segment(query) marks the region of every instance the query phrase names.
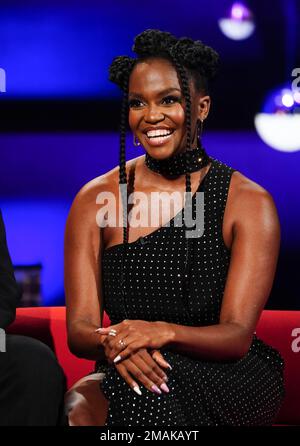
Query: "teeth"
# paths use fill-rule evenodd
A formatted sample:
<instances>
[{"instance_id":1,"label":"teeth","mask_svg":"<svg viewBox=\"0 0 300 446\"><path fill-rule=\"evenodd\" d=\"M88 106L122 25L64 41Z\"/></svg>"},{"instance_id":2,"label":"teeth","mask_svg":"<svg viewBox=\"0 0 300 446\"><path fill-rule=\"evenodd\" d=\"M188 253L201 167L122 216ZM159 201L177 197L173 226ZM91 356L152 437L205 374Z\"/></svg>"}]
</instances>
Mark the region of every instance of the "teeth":
<instances>
[{"instance_id":1,"label":"teeth","mask_svg":"<svg viewBox=\"0 0 300 446\"><path fill-rule=\"evenodd\" d=\"M170 130L165 130L159 129L157 130L152 130L147 132L147 136L150 138L152 137L165 136L170 134L173 132Z\"/></svg>"}]
</instances>

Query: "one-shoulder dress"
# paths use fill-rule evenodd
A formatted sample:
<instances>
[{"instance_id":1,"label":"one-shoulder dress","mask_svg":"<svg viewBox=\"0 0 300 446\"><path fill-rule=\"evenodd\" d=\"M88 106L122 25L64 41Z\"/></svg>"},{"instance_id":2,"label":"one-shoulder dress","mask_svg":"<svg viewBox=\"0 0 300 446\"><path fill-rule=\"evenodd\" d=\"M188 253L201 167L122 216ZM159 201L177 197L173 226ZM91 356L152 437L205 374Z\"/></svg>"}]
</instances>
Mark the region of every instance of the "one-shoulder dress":
<instances>
[{"instance_id":1,"label":"one-shoulder dress","mask_svg":"<svg viewBox=\"0 0 300 446\"><path fill-rule=\"evenodd\" d=\"M193 246L192 264L190 264L188 293L183 300L185 236L184 228L173 225L175 217L167 224L127 245L125 264L125 281L127 318L124 313L123 297L120 286L122 244L112 246L104 250L102 257L102 282L105 310L113 325L125 319L136 319L150 321L164 321L176 324L195 326L204 326L218 324L230 259L230 251L225 245L222 234L222 224L231 177L235 169L210 156L211 166L196 192L204 192L204 231L201 237L191 239ZM170 392L159 395L153 393L140 384L142 395L136 394L119 374L115 367L107 363L96 363L95 371L104 373L100 387L109 403L105 426L165 426L272 425L282 404L285 393L283 373L284 360L278 351L261 340L254 333L252 343L247 354L239 360L222 362L192 357L164 347L160 351L172 367L167 373Z\"/></svg>"}]
</instances>

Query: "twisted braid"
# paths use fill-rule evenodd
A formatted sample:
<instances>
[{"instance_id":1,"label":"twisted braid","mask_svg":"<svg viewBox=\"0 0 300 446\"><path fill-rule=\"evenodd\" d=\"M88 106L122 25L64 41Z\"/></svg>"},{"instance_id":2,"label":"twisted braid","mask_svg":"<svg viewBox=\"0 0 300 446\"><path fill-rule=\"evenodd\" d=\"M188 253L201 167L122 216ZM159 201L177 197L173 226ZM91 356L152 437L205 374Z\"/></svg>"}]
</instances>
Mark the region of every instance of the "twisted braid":
<instances>
[{"instance_id":1,"label":"twisted braid","mask_svg":"<svg viewBox=\"0 0 300 446\"><path fill-rule=\"evenodd\" d=\"M179 75L182 89L185 100L186 130L187 128L186 137L186 149L187 153L186 162L186 171L185 178L186 182L185 201L185 205L183 209L183 215L184 221L185 231L187 231L186 220L186 215L192 215L192 197L191 186L190 163L191 139L191 100L190 89L187 75L185 69L179 62L175 56L173 62ZM189 266L192 262L192 255L189 253L193 254L190 248L191 240L186 235L185 240L185 251L184 270L185 292L188 296L189 286Z\"/></svg>"},{"instance_id":2,"label":"twisted braid","mask_svg":"<svg viewBox=\"0 0 300 446\"><path fill-rule=\"evenodd\" d=\"M129 78L124 77L122 86L123 88L123 95L121 108L120 127L120 152L119 175L119 183L121 191L122 202L123 218L123 246L122 253L121 276L121 288L123 295L123 302L125 314L125 317L128 318L128 315L126 307L126 301L124 292L125 284L125 274L124 267L126 254L126 250L128 241L128 216L127 212L128 198L127 184L126 163L126 152L125 148L126 140L126 128L128 109L128 90Z\"/></svg>"},{"instance_id":3,"label":"twisted braid","mask_svg":"<svg viewBox=\"0 0 300 446\"><path fill-rule=\"evenodd\" d=\"M124 91L122 101L121 111L120 128L120 157L119 180L119 185L125 185L125 187L121 189L122 198L123 206L123 219L125 219L123 229L123 239L124 243L128 241L127 213L127 199L128 201L127 192L127 185L126 162L125 146L126 142L126 125L128 109L128 79L123 81L123 87Z\"/></svg>"}]
</instances>

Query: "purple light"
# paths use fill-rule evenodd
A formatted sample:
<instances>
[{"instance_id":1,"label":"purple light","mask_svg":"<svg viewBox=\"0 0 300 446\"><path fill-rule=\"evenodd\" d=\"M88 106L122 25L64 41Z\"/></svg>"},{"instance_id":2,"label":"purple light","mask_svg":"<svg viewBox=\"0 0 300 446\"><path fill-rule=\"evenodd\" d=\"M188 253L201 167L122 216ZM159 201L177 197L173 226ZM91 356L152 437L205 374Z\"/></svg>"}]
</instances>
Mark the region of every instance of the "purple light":
<instances>
[{"instance_id":1,"label":"purple light","mask_svg":"<svg viewBox=\"0 0 300 446\"><path fill-rule=\"evenodd\" d=\"M274 102L277 107L281 107L282 105L282 95L279 94L275 96L274 101Z\"/></svg>"},{"instance_id":2,"label":"purple light","mask_svg":"<svg viewBox=\"0 0 300 446\"><path fill-rule=\"evenodd\" d=\"M278 113L288 114L292 112L297 104L297 98L292 90L288 87L284 85L283 87L275 89L269 93L266 99L263 107L262 112L263 113L271 114Z\"/></svg>"},{"instance_id":3,"label":"purple light","mask_svg":"<svg viewBox=\"0 0 300 446\"><path fill-rule=\"evenodd\" d=\"M285 92L282 96L282 103L285 107L289 108L293 106L294 104L294 102L292 94L290 93Z\"/></svg>"},{"instance_id":4,"label":"purple light","mask_svg":"<svg viewBox=\"0 0 300 446\"><path fill-rule=\"evenodd\" d=\"M250 11L244 4L240 3L234 3L231 8L230 16L232 19L239 20L249 20L251 17L251 15Z\"/></svg>"},{"instance_id":5,"label":"purple light","mask_svg":"<svg viewBox=\"0 0 300 446\"><path fill-rule=\"evenodd\" d=\"M300 93L299 91L295 91L293 96L294 100L297 104L300 104Z\"/></svg>"}]
</instances>

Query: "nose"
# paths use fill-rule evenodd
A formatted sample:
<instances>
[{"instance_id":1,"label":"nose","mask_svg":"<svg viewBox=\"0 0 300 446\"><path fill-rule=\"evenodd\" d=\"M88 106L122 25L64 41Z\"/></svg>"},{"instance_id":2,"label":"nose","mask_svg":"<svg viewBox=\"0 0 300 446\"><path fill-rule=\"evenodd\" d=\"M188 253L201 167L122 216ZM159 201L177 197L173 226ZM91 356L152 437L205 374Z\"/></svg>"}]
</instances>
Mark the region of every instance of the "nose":
<instances>
[{"instance_id":1,"label":"nose","mask_svg":"<svg viewBox=\"0 0 300 446\"><path fill-rule=\"evenodd\" d=\"M165 117L163 113L161 112L160 107L153 105L154 106L148 105L150 106L146 109L144 119L147 122L151 122L151 123L155 122L159 122L163 120L164 120Z\"/></svg>"}]
</instances>

